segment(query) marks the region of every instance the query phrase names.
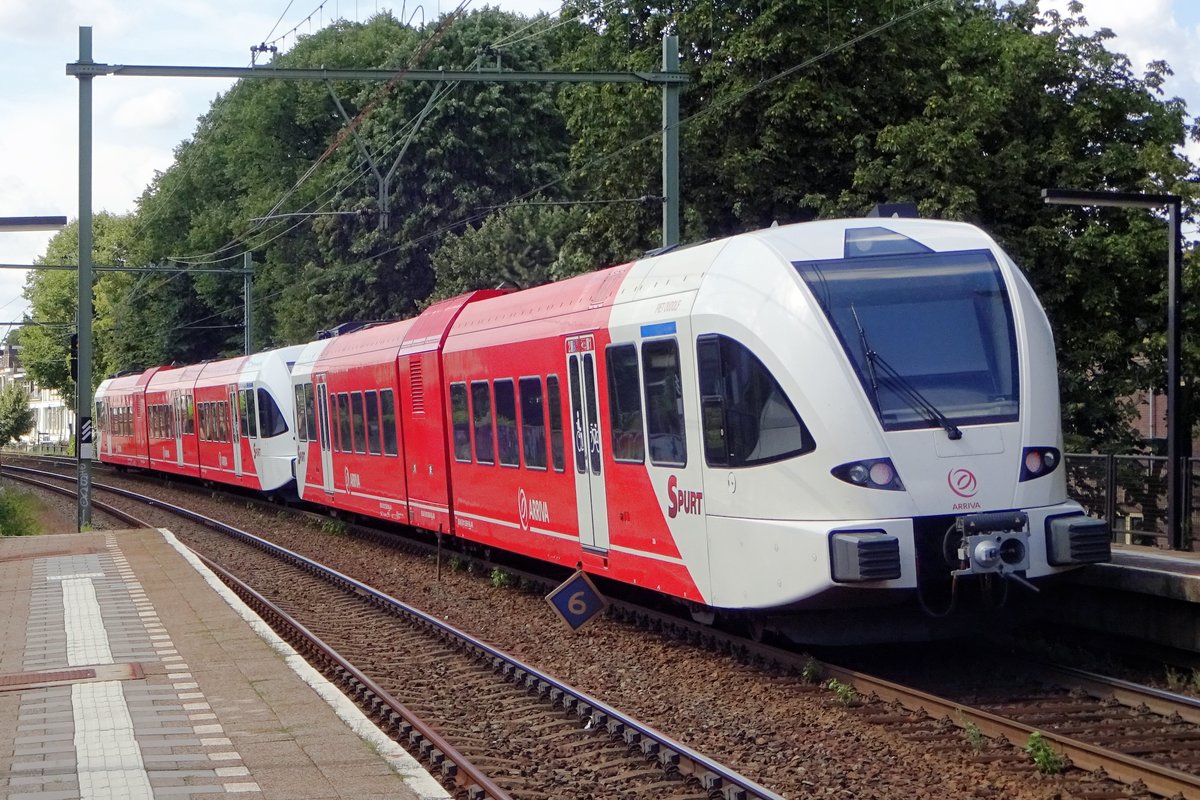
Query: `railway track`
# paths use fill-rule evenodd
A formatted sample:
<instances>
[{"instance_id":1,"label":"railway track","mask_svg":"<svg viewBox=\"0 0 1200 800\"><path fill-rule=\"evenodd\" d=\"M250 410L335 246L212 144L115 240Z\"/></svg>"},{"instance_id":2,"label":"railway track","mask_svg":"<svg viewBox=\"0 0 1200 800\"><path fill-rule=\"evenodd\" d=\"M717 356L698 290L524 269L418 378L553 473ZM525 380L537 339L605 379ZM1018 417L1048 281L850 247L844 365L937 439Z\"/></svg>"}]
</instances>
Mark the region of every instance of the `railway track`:
<instances>
[{"instance_id":1,"label":"railway track","mask_svg":"<svg viewBox=\"0 0 1200 800\"><path fill-rule=\"evenodd\" d=\"M787 695L819 696L849 717L900 736L917 747L1012 776L1004 794L1025 797L1015 786L1052 789L1061 780L1068 794L1091 797L1200 796L1200 780L1192 743L1200 740L1191 703L1159 692L1154 698L1137 686L1114 684L1100 676L1060 675L1017 684L1010 670L995 667L960 670L974 677L965 684L925 680L926 692L908 680L890 681L875 674L818 664L804 656L725 636L711 629L617 603L613 615L725 653L735 653L737 662L751 664L760 681L778 687L780 699L767 706L770 712L789 715ZM769 784L786 796L804 796L823 784L792 775L786 780L769 764L740 752L736 762L745 774L773 776ZM780 750L782 760L793 765L808 757L799 742L779 743L765 720L753 740L762 749ZM1075 767L1056 778L1041 776L1027 749L1035 732L1041 740L1042 757L1057 756ZM617 748L637 739L609 717L593 715L597 707L590 704L581 718L614 733ZM527 704L553 691L524 674L520 695ZM537 730L537 738L552 738L560 733L551 727ZM836 680L838 701L823 687ZM1055 687L1046 694L1033 694L1034 685ZM820 672L821 684L804 682ZM698 797L709 796L693 783ZM1098 769L1120 782L1105 780ZM469 731L477 738L488 731ZM716 782L699 774L712 787ZM898 796L886 791L875 796Z\"/></svg>"},{"instance_id":2,"label":"railway track","mask_svg":"<svg viewBox=\"0 0 1200 800\"><path fill-rule=\"evenodd\" d=\"M781 796L601 701L441 621L305 557L208 518L123 489L96 485L95 490L115 493L189 519L211 530L171 527L245 599L327 674L346 686L360 705L428 766L474 798L616 797L691 800L717 795L732 800L780 800ZM254 589L238 576L253 575ZM129 522L149 525L128 515Z\"/></svg>"}]
</instances>

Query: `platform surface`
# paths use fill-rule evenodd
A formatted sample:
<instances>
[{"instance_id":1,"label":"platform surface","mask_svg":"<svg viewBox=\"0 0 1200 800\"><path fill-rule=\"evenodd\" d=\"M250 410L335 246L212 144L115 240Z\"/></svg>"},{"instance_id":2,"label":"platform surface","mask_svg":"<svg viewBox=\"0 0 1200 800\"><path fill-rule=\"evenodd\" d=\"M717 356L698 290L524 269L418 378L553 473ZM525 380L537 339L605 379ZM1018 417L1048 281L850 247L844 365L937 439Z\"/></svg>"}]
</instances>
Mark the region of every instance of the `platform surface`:
<instances>
[{"instance_id":1,"label":"platform surface","mask_svg":"<svg viewBox=\"0 0 1200 800\"><path fill-rule=\"evenodd\" d=\"M1200 553L1163 550L1149 547L1113 544L1111 563L1094 565L1080 571L1075 580L1085 585L1151 595L1193 603L1200 603Z\"/></svg>"},{"instance_id":2,"label":"platform surface","mask_svg":"<svg viewBox=\"0 0 1200 800\"><path fill-rule=\"evenodd\" d=\"M27 800L190 798L201 800L229 796L299 800L428 800L449 798L442 787L274 634L166 531L138 530L0 539L0 679L0 799Z\"/></svg>"}]
</instances>

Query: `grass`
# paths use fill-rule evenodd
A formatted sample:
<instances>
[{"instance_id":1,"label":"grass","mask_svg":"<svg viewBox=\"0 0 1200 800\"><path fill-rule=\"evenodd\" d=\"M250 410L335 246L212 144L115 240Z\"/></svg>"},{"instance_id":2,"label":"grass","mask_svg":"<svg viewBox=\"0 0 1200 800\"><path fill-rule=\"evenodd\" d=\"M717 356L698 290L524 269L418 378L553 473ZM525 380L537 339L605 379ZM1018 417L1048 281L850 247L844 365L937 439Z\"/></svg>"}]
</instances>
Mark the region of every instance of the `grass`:
<instances>
[{"instance_id":1,"label":"grass","mask_svg":"<svg viewBox=\"0 0 1200 800\"><path fill-rule=\"evenodd\" d=\"M976 724L972 722L968 722L964 727L964 733L968 742L974 751L979 752L983 750L987 743L987 738Z\"/></svg>"},{"instance_id":2,"label":"grass","mask_svg":"<svg viewBox=\"0 0 1200 800\"><path fill-rule=\"evenodd\" d=\"M498 588L505 588L513 586L516 582L513 575L495 566L491 572L490 577L491 586Z\"/></svg>"},{"instance_id":3,"label":"grass","mask_svg":"<svg viewBox=\"0 0 1200 800\"><path fill-rule=\"evenodd\" d=\"M1200 691L1200 668L1193 668L1189 671L1178 669L1167 665L1165 679L1168 686L1173 692L1194 691Z\"/></svg>"},{"instance_id":4,"label":"grass","mask_svg":"<svg viewBox=\"0 0 1200 800\"><path fill-rule=\"evenodd\" d=\"M1024 750L1032 759L1040 772L1044 774L1059 774L1067 767L1067 758L1054 750L1041 733L1034 731L1030 736Z\"/></svg>"},{"instance_id":5,"label":"grass","mask_svg":"<svg viewBox=\"0 0 1200 800\"><path fill-rule=\"evenodd\" d=\"M34 501L29 495L9 489L0 488L0 535L9 536L24 536L39 533Z\"/></svg>"},{"instance_id":6,"label":"grass","mask_svg":"<svg viewBox=\"0 0 1200 800\"><path fill-rule=\"evenodd\" d=\"M322 531L328 534L336 536L342 536L346 534L348 530L346 523L340 520L334 519L327 519L322 521L320 527Z\"/></svg>"},{"instance_id":7,"label":"grass","mask_svg":"<svg viewBox=\"0 0 1200 800\"><path fill-rule=\"evenodd\" d=\"M854 686L840 681L834 677L825 683L826 688L830 689L842 704L848 706L852 704L858 697L858 693Z\"/></svg>"}]
</instances>

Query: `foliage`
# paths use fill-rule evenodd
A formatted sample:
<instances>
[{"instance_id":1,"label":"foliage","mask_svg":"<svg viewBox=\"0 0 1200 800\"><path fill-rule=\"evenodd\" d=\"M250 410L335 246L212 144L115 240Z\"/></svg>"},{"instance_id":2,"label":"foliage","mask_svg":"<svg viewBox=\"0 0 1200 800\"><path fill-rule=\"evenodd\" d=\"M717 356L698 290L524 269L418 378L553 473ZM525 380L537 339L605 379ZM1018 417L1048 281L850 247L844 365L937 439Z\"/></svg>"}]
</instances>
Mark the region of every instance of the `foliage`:
<instances>
[{"instance_id":1,"label":"foliage","mask_svg":"<svg viewBox=\"0 0 1200 800\"><path fill-rule=\"evenodd\" d=\"M838 699L844 705L850 706L858 697L858 693L854 686L843 682L835 678L830 678L825 685Z\"/></svg>"},{"instance_id":2,"label":"foliage","mask_svg":"<svg viewBox=\"0 0 1200 800\"><path fill-rule=\"evenodd\" d=\"M275 65L406 69L657 70L665 32L679 37L682 69L692 81L681 93L681 183L684 242L817 217L861 214L880 201L915 201L924 216L972 221L992 233L1023 267L1056 329L1066 441L1072 449L1133 447L1129 395L1165 383L1165 226L1161 216L1141 210L1046 207L1039 194L1047 186L1179 194L1185 199L1185 229L1194 221L1200 175L1178 148L1199 130L1182 103L1161 93L1169 66L1152 62L1139 75L1125 56L1108 50L1111 31L1087 33L1081 5L1041 13L1035 0L874 0L841 4L820 0L675 0L649 5L620 0L575 0L559 19L533 21L488 7L416 29L384 13L363 24L340 21L301 41ZM339 322L411 316L434 299L478 288L529 286L627 260L661 244L661 91L645 84L415 83L399 78L388 82L322 83L244 80L216 99L170 167L147 188L131 221L97 217L97 261L240 267L245 250L254 252L255 346L298 343ZM97 355L108 371L229 355L243 346L241 276L202 274L145 276L109 273L97 281ZM38 320L69 322L74 311L70 273L37 273L27 290ZM50 329L21 334L40 383L65 388L65 340ZM47 261L65 261L75 232L57 236ZM1194 376L1200 342L1188 333L1184 373ZM1195 252L1188 252L1185 289L1200 290ZM1185 332L1200 325L1200 304L1185 304ZM378 188L390 172L386 226Z\"/></svg>"},{"instance_id":3,"label":"foliage","mask_svg":"<svg viewBox=\"0 0 1200 800\"><path fill-rule=\"evenodd\" d=\"M528 288L588 271L594 264L581 261L582 253L563 249L562 245L586 222L587 216L580 209L544 208L518 204L488 217L479 228L469 228L460 235L450 235L431 260L438 279L433 297L439 299L482 288Z\"/></svg>"},{"instance_id":4,"label":"foliage","mask_svg":"<svg viewBox=\"0 0 1200 800\"><path fill-rule=\"evenodd\" d=\"M75 406L75 384L69 368L70 338L75 326L78 306L78 274L71 270L35 270L28 271L24 293L31 305L28 324L20 330L16 341L21 349L21 361L29 376L38 386L57 391L71 409ZM125 309L113 306L113 298L124 296L133 285L132 275L124 273L94 273L94 303L93 382L97 385L107 371L131 361L127 353L108 353L104 343L113 339L105 333L122 324ZM132 215L117 215L101 212L94 215L92 259L95 266L116 266L134 262L135 221ZM44 255L34 263L78 265L79 228L78 220L74 220L52 238Z\"/></svg>"},{"instance_id":5,"label":"foliage","mask_svg":"<svg viewBox=\"0 0 1200 800\"><path fill-rule=\"evenodd\" d=\"M1053 750L1050 744L1039 731L1031 733L1024 749L1030 756L1039 770L1044 774L1059 774L1067 767L1069 762L1063 755Z\"/></svg>"},{"instance_id":6,"label":"foliage","mask_svg":"<svg viewBox=\"0 0 1200 800\"><path fill-rule=\"evenodd\" d=\"M969 721L964 727L964 733L972 749L977 752L983 750L987 743L987 738L977 724Z\"/></svg>"},{"instance_id":7,"label":"foliage","mask_svg":"<svg viewBox=\"0 0 1200 800\"><path fill-rule=\"evenodd\" d=\"M0 393L0 447L6 446L23 434L30 432L34 425L35 418L23 383L18 381L12 381Z\"/></svg>"},{"instance_id":8,"label":"foliage","mask_svg":"<svg viewBox=\"0 0 1200 800\"><path fill-rule=\"evenodd\" d=\"M4 488L0 488L0 536L23 536L37 534L37 521L34 511L32 498L27 494Z\"/></svg>"},{"instance_id":9,"label":"foliage","mask_svg":"<svg viewBox=\"0 0 1200 800\"><path fill-rule=\"evenodd\" d=\"M494 567L491 572L489 579L492 586L496 588L507 588L515 585L516 581L514 576L510 573L498 567Z\"/></svg>"},{"instance_id":10,"label":"foliage","mask_svg":"<svg viewBox=\"0 0 1200 800\"><path fill-rule=\"evenodd\" d=\"M589 0L585 5L605 34L584 43L592 68L651 65L661 31L678 34L692 83L683 95L683 189L689 239L816 217L859 214L881 201L916 201L925 216L972 221L991 231L1024 267L1057 330L1064 422L1068 440L1083 448L1132 445L1127 397L1137 389L1164 385L1165 232L1162 218L1144 211L1045 207L1039 191L1048 186L1181 194L1192 217L1198 189L1196 168L1176 148L1198 132L1180 100L1161 97L1167 65L1154 62L1139 78L1125 56L1106 50L1111 31L1084 34L1081 8L1039 15L1037 3L960 0L932 5L914 0L830 5L824 1L675 3L654 7ZM620 151L620 158L600 163L606 182L642 192L653 169L650 156L629 144L655 128L652 112L601 90L580 88L568 116L592 158ZM641 226L612 219L609 224L646 247L651 233L643 214ZM1200 310L1189 307L1189 330L1200 320ZM1198 343L1189 339L1190 375ZM870 37L847 47L841 46L872 30ZM611 237L596 235L602 250Z\"/></svg>"},{"instance_id":11,"label":"foliage","mask_svg":"<svg viewBox=\"0 0 1200 800\"><path fill-rule=\"evenodd\" d=\"M1195 692L1200 691L1200 668L1192 667L1190 672L1167 665L1165 669L1165 679L1169 688L1173 691L1178 692L1184 691Z\"/></svg>"},{"instance_id":12,"label":"foliage","mask_svg":"<svg viewBox=\"0 0 1200 800\"><path fill-rule=\"evenodd\" d=\"M348 525L343 521L338 519L328 518L321 521L320 526L321 531L332 536L345 536L348 532Z\"/></svg>"},{"instance_id":13,"label":"foliage","mask_svg":"<svg viewBox=\"0 0 1200 800\"><path fill-rule=\"evenodd\" d=\"M812 657L807 657L803 663L800 673L800 677L803 683L814 684L819 682L823 671L821 663Z\"/></svg>"}]
</instances>

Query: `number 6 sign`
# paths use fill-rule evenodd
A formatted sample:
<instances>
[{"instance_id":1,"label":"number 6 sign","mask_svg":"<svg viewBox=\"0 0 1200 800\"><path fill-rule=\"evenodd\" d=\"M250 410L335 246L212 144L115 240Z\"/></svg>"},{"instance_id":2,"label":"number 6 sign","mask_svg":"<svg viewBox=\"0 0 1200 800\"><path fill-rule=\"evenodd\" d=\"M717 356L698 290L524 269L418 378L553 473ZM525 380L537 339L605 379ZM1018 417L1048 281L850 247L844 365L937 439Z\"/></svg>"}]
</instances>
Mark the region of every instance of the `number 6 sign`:
<instances>
[{"instance_id":1,"label":"number 6 sign","mask_svg":"<svg viewBox=\"0 0 1200 800\"><path fill-rule=\"evenodd\" d=\"M577 631L605 610L607 602L584 572L578 571L569 578L545 598L560 617L573 631Z\"/></svg>"}]
</instances>

